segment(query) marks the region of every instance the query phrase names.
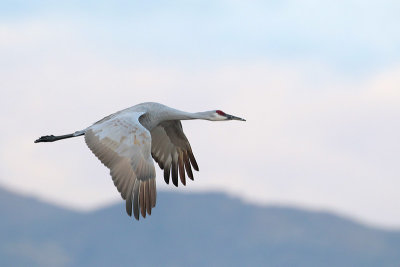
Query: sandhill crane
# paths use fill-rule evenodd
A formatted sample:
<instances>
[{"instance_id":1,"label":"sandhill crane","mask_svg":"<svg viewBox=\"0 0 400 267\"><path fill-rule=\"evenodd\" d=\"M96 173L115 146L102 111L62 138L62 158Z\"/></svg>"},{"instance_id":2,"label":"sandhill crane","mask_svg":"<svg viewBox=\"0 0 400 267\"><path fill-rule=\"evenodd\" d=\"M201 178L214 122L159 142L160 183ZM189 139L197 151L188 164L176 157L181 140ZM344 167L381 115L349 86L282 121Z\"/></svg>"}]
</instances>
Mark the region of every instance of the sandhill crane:
<instances>
[{"instance_id":1,"label":"sandhill crane","mask_svg":"<svg viewBox=\"0 0 400 267\"><path fill-rule=\"evenodd\" d=\"M87 146L104 165L109 168L114 183L126 203L126 211L130 217L133 209L134 217L139 221L139 212L145 219L146 213L151 215L151 209L156 205L156 194L155 169L152 157L164 171L164 180L168 185L171 174L173 184L178 187L178 170L181 183L186 186L185 170L188 177L193 180L192 166L197 172L199 169L188 140L183 131L181 120L200 119L214 121L236 120L245 121L244 119L227 114L220 110L192 113L177 110L158 103L149 102L136 105L110 115L98 121L86 129L70 134L59 136L50 135L41 137L34 142L50 142L84 135Z\"/></svg>"}]
</instances>

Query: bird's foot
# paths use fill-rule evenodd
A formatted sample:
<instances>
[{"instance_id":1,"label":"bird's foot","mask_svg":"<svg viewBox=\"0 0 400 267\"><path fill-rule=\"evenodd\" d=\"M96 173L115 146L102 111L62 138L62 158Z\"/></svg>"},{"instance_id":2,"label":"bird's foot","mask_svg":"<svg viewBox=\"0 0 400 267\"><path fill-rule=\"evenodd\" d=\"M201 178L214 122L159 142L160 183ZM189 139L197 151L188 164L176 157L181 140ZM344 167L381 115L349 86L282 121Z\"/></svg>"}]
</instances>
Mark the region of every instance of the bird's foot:
<instances>
[{"instance_id":1,"label":"bird's foot","mask_svg":"<svg viewBox=\"0 0 400 267\"><path fill-rule=\"evenodd\" d=\"M48 136L43 136L38 139L34 141L34 143L45 142L53 142L55 140L55 136L53 135L46 135Z\"/></svg>"}]
</instances>

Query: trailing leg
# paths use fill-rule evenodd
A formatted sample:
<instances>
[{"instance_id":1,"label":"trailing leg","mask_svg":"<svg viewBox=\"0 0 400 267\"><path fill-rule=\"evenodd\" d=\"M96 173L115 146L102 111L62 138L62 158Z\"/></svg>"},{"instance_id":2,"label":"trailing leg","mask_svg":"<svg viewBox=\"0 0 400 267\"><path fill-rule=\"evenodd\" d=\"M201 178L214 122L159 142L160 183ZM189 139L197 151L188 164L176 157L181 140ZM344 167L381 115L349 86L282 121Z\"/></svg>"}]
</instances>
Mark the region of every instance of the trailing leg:
<instances>
[{"instance_id":1,"label":"trailing leg","mask_svg":"<svg viewBox=\"0 0 400 267\"><path fill-rule=\"evenodd\" d=\"M72 134L68 134L66 135L56 136L52 135L42 136L38 139L34 141L34 143L45 142L52 142L64 139L80 136L85 134L85 132L83 131L78 131Z\"/></svg>"}]
</instances>

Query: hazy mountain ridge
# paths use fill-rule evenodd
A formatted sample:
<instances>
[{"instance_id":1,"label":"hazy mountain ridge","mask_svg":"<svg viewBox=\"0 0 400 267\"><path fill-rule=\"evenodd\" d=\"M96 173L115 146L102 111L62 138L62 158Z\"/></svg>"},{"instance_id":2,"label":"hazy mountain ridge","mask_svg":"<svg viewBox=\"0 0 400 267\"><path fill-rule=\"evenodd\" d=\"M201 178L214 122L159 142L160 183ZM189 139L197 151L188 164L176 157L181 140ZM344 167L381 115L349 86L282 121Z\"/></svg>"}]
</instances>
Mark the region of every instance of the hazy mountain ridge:
<instances>
[{"instance_id":1,"label":"hazy mountain ridge","mask_svg":"<svg viewBox=\"0 0 400 267\"><path fill-rule=\"evenodd\" d=\"M1 221L0 266L108 266L112 265L163 266L195 265L200 266L340 266L398 266L400 262L400 231L386 231L367 227L346 219L324 212L311 212L298 209L281 207L263 207L246 204L237 199L214 193L206 194L187 194L159 193L157 206L150 217L137 222L125 215L124 205L120 204L87 213L74 212L43 203L32 198L19 196L0 189L0 207L3 217Z\"/></svg>"}]
</instances>

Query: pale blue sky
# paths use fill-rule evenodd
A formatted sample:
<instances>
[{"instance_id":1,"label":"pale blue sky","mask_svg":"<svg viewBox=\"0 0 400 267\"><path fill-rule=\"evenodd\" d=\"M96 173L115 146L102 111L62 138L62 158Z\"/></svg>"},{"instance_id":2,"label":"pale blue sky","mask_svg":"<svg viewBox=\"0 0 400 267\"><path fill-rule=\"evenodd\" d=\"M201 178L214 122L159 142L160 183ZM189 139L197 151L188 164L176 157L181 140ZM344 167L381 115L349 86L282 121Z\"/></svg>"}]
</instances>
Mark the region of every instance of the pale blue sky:
<instances>
[{"instance_id":1,"label":"pale blue sky","mask_svg":"<svg viewBox=\"0 0 400 267\"><path fill-rule=\"evenodd\" d=\"M143 55L166 61L173 59L186 60L195 64L199 61L214 61L275 59L290 60L307 60L320 61L344 72L355 72L374 71L378 68L397 63L400 59L400 36L399 23L400 4L396 1L354 1L169 1L152 1L148 3L141 1L68 1L61 3L57 1L0 1L1 8L0 13L2 23L38 21L79 31L82 44L95 43L99 53L109 57L139 58Z\"/></svg>"}]
</instances>

